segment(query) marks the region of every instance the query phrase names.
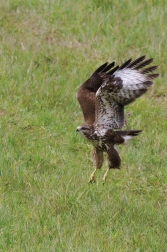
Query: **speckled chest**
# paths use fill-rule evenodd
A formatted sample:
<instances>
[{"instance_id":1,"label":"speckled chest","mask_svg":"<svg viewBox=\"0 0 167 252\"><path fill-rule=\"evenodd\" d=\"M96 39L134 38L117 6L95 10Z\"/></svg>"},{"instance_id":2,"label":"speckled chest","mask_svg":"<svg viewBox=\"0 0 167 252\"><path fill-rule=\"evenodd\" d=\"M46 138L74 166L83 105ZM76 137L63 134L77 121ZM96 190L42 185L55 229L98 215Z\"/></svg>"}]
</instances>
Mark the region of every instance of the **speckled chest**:
<instances>
[{"instance_id":1,"label":"speckled chest","mask_svg":"<svg viewBox=\"0 0 167 252\"><path fill-rule=\"evenodd\" d=\"M95 133L90 136L87 136L86 138L93 146L99 150L104 151L106 151L107 147L103 138L104 137L100 137Z\"/></svg>"}]
</instances>

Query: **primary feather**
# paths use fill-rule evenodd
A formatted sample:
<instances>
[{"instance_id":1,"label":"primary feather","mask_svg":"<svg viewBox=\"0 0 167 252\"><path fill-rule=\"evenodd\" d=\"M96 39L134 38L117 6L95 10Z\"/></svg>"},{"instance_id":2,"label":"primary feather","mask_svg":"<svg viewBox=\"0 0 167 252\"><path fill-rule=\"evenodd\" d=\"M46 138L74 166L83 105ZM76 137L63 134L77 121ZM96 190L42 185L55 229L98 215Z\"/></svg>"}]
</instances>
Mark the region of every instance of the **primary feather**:
<instances>
[{"instance_id":1,"label":"primary feather","mask_svg":"<svg viewBox=\"0 0 167 252\"><path fill-rule=\"evenodd\" d=\"M153 83L152 79L157 78L158 74L151 75L147 74L155 70L158 66L154 66L140 70L142 68L151 62L152 62L152 59L145 61L143 61L145 57L143 56L138 59L132 62L131 63L131 59L127 61L116 70L111 76L106 73L106 77L103 77L103 82L96 93L96 100L95 123L98 133L101 129L103 133L106 130L103 129L119 129L123 127L124 123L124 107L132 102L137 98L144 94ZM138 70L134 69L137 68Z\"/></svg>"},{"instance_id":2,"label":"primary feather","mask_svg":"<svg viewBox=\"0 0 167 252\"><path fill-rule=\"evenodd\" d=\"M146 68L153 60L153 59L144 60L146 56L143 56L133 61L130 59L120 66L117 66L114 68L115 63L113 62L109 64L107 62L102 65L97 69L95 71L88 80L85 81L79 88L77 92L77 98L80 104L83 114L85 123L90 124L95 123L99 127L102 123L104 117L107 126L110 120L110 124L109 128L117 129L123 127L124 117L124 106L128 105L147 91L149 87L153 84L152 80L158 76L158 74L150 74L150 72L154 71L158 66L153 66Z\"/></svg>"}]
</instances>

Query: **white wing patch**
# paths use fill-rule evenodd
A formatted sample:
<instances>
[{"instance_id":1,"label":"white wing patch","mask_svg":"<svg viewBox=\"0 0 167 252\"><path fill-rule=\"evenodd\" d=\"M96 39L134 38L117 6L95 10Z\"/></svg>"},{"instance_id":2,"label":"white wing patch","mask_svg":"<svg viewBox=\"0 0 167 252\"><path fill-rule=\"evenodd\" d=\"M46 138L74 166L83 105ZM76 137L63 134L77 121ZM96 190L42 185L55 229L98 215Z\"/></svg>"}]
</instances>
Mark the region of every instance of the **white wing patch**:
<instances>
[{"instance_id":1,"label":"white wing patch","mask_svg":"<svg viewBox=\"0 0 167 252\"><path fill-rule=\"evenodd\" d=\"M129 68L124 68L126 69L118 70L112 75L116 78L121 78L123 86L122 87L118 92L113 95L112 93L112 95L114 98L114 100L121 104L125 105L123 106L127 105L132 102L137 98L139 97L147 91L149 86L151 86L153 83L149 77L148 75L143 74L137 70Z\"/></svg>"},{"instance_id":2,"label":"white wing patch","mask_svg":"<svg viewBox=\"0 0 167 252\"><path fill-rule=\"evenodd\" d=\"M152 59L146 60L144 62L145 56L143 56L132 62L131 59L127 61L119 67L119 66L112 70L107 66L102 70L100 75L103 80L103 84L99 88L96 93L95 121L95 129L98 135L104 135L107 129L119 129L123 127L124 123L124 106L125 106L131 103L137 98L144 94L153 83L154 78L158 77L158 74L149 74L157 68L157 66L153 66L144 68L152 62Z\"/></svg>"},{"instance_id":3,"label":"white wing patch","mask_svg":"<svg viewBox=\"0 0 167 252\"><path fill-rule=\"evenodd\" d=\"M114 73L113 75L116 77L120 77L122 79L123 83L123 87L126 88L130 89L133 88L133 85L140 84L141 84L146 81L148 80L147 76L146 76L142 74L138 71L134 69L127 68L125 69L119 70Z\"/></svg>"}]
</instances>

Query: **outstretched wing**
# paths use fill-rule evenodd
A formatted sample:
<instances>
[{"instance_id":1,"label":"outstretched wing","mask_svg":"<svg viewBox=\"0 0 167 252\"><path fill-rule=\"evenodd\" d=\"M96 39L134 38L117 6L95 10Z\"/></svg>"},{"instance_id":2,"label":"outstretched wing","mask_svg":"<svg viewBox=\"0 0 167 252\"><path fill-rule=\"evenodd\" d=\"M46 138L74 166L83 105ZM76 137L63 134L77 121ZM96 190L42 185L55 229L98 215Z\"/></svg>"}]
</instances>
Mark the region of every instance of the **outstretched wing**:
<instances>
[{"instance_id":1,"label":"outstretched wing","mask_svg":"<svg viewBox=\"0 0 167 252\"><path fill-rule=\"evenodd\" d=\"M114 66L115 63L113 62L109 64L106 62L97 69L96 70L91 76L91 77L82 84L79 88L76 95L77 98L83 113L85 123L90 124L94 123L95 119L95 107L96 93L100 86L102 85L103 81L103 76L107 73L105 72L111 70Z\"/></svg>"},{"instance_id":2,"label":"outstretched wing","mask_svg":"<svg viewBox=\"0 0 167 252\"><path fill-rule=\"evenodd\" d=\"M156 73L151 73L158 68L156 67L158 66L153 66L145 67L147 66L154 60L152 59L144 60L146 56L143 56L133 61L131 59L127 61L122 65L114 72L112 76L115 78L121 78L123 86L122 87L119 91L114 97L115 100L120 104L124 105L124 106L132 102L137 98L144 94L153 83L153 79L154 79L160 75Z\"/></svg>"},{"instance_id":3,"label":"outstretched wing","mask_svg":"<svg viewBox=\"0 0 167 252\"><path fill-rule=\"evenodd\" d=\"M142 56L134 61L130 60L127 61L113 72L113 70L107 72L102 85L101 85L96 93L96 117L95 121L96 125L96 129L103 134L102 130L109 129L119 129L123 127L124 123L124 106L129 104L146 92L153 83L154 78L158 77L158 74L150 74L150 72L154 71L158 66L144 67L151 63L153 59L145 60L145 56Z\"/></svg>"}]
</instances>

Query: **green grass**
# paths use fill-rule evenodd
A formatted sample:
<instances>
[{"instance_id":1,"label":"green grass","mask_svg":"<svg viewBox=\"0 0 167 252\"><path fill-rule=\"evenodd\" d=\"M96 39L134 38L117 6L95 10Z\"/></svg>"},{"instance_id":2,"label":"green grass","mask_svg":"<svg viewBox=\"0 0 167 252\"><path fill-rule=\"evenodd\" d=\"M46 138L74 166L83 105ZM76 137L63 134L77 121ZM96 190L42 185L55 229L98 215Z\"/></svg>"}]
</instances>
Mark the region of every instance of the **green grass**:
<instances>
[{"instance_id":1,"label":"green grass","mask_svg":"<svg viewBox=\"0 0 167 252\"><path fill-rule=\"evenodd\" d=\"M76 1L66 0L62 1L26 0L1 0L0 27L0 83L1 87L0 100L0 136L1 140L0 163L0 193L1 197L0 210L0 251L16 252L21 251L55 251L104 252L109 251L122 252L163 252L167 251L167 151L166 143L167 117L167 91L166 76L167 54L167 17L166 13L167 5L166 1L120 1L96 0ZM122 169L118 171L112 170L104 187L102 184L102 177L107 167L106 162L102 170L97 172L97 182L92 185L88 185L88 179L93 169L91 154L92 147L75 133L75 128L83 122L81 111L75 97L77 87L102 63L115 60L119 64L130 57L135 58L145 54L149 57L153 57L155 64L159 65L160 76L156 81L155 86L145 95L125 110L131 114L127 125L133 129L144 129L143 133L126 145L119 148L122 161Z\"/></svg>"}]
</instances>

